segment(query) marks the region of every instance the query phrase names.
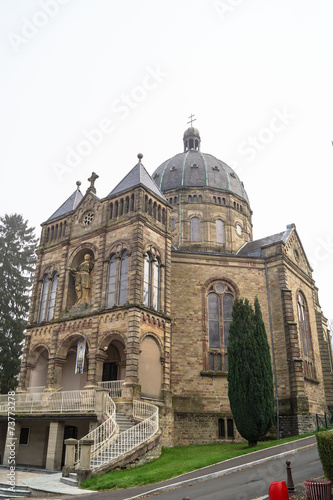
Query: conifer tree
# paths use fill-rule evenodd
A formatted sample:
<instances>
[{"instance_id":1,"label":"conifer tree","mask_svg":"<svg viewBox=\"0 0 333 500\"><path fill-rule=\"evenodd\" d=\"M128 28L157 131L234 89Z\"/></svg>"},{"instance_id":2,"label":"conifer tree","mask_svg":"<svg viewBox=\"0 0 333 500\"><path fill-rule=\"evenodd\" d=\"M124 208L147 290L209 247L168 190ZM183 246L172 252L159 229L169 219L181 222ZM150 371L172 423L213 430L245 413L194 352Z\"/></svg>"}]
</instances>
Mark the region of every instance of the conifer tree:
<instances>
[{"instance_id":1,"label":"conifer tree","mask_svg":"<svg viewBox=\"0 0 333 500\"><path fill-rule=\"evenodd\" d=\"M34 228L28 228L28 224L19 214L7 215L0 217L0 392L5 393L15 388L20 367L20 359L29 304L29 294L35 259L34 253L37 241L34 235Z\"/></svg>"},{"instance_id":2,"label":"conifer tree","mask_svg":"<svg viewBox=\"0 0 333 500\"><path fill-rule=\"evenodd\" d=\"M235 298L233 310L233 319L230 327L228 347L228 394L231 408L237 429L243 438L247 440L250 446L255 446L260 437L266 434L274 422L274 394L272 368L268 341L258 299L255 299L255 311L247 300Z\"/></svg>"}]
</instances>

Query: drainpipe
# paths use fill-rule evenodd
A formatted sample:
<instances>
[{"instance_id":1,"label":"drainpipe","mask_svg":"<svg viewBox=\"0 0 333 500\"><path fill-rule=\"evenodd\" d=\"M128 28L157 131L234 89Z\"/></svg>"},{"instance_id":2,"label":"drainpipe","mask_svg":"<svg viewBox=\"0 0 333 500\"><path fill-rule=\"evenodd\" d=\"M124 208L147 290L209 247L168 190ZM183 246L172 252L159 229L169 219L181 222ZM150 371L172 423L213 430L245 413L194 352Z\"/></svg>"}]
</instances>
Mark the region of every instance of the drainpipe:
<instances>
[{"instance_id":1,"label":"drainpipe","mask_svg":"<svg viewBox=\"0 0 333 500\"><path fill-rule=\"evenodd\" d=\"M268 273L266 257L266 252L267 251L263 250L265 262L265 268L266 284L268 303L269 320L270 326L271 341L272 349L273 370L274 378L274 382L276 398L277 420L277 438L280 439L279 416L279 403L278 392L277 377L276 368L275 355L273 335L272 320L270 301L270 297L268 277Z\"/></svg>"}]
</instances>

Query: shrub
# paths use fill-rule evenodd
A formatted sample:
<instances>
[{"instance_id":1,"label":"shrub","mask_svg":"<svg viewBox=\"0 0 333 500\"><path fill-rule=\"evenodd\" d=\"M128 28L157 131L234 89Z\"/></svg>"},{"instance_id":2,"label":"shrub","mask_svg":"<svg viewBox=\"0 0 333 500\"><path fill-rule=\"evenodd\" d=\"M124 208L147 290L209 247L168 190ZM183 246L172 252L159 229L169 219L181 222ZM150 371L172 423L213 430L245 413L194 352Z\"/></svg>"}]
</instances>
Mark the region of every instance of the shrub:
<instances>
[{"instance_id":1,"label":"shrub","mask_svg":"<svg viewBox=\"0 0 333 500\"><path fill-rule=\"evenodd\" d=\"M324 473L327 478L328 479L333 482L333 431L323 431L316 434L318 450L319 455L322 465Z\"/></svg>"}]
</instances>

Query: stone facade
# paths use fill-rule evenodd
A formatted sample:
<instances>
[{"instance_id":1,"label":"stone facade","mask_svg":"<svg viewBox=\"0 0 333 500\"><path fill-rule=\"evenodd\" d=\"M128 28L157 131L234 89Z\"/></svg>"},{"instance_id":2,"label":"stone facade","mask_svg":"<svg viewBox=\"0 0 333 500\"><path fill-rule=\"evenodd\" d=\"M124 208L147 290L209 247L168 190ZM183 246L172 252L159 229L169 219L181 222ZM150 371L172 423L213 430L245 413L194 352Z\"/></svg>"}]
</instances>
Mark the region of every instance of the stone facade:
<instances>
[{"instance_id":1,"label":"stone facade","mask_svg":"<svg viewBox=\"0 0 333 500\"><path fill-rule=\"evenodd\" d=\"M252 242L252 211L242 183L230 167L214 157L200 153L200 138L195 128L190 130L197 148L188 150L163 163L151 178L140 162L106 198L98 199L94 186L96 175L90 178L91 185L83 197L79 189L43 224L20 378L20 392L32 386L45 387L43 391L72 390L93 387L102 380L123 380L121 404L140 398L154 401L159 407L164 446L214 442L240 438L233 421L228 398L227 375L227 334L230 323L230 303L236 295L247 298L252 302L258 296L270 346L282 435L297 434L314 428L315 414L333 410L332 353L326 319L322 313L311 269L294 224L281 233ZM78 284L73 272L82 262L86 254L94 265L90 277L89 302L78 305ZM74 375L78 339L85 339L86 345L83 373ZM63 440L64 426L52 421L48 427L54 438L54 448ZM214 320L210 303L214 298L219 315Z\"/></svg>"}]
</instances>

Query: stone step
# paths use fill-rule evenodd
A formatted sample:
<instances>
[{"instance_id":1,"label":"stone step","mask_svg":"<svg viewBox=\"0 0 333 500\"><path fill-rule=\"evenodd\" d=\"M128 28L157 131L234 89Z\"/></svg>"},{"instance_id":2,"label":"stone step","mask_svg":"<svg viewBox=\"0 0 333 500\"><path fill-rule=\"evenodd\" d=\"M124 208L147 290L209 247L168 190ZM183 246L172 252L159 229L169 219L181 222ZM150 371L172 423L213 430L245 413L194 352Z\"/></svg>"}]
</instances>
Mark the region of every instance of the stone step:
<instances>
[{"instance_id":1,"label":"stone step","mask_svg":"<svg viewBox=\"0 0 333 500\"><path fill-rule=\"evenodd\" d=\"M76 475L77 474L70 474L70 476L72 475L75 476L75 478L73 477L62 477L60 479L61 482L68 485L73 486L78 486L78 482L76 478Z\"/></svg>"},{"instance_id":2,"label":"stone step","mask_svg":"<svg viewBox=\"0 0 333 500\"><path fill-rule=\"evenodd\" d=\"M28 497L31 495L31 491L25 487L23 486L15 485L12 487L9 485L5 483L0 483L0 498L11 498L20 499Z\"/></svg>"}]
</instances>

